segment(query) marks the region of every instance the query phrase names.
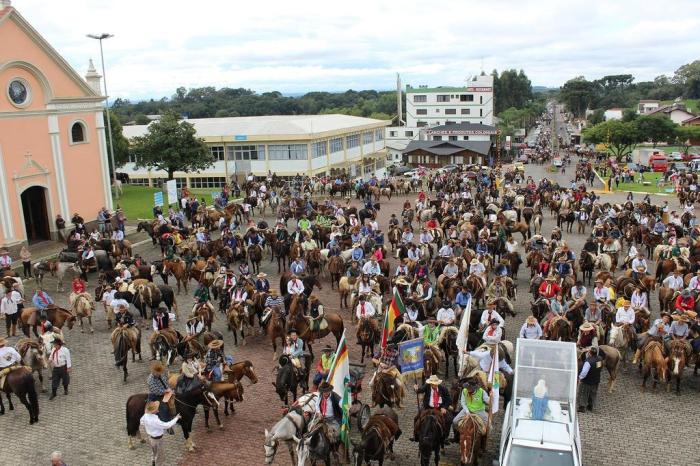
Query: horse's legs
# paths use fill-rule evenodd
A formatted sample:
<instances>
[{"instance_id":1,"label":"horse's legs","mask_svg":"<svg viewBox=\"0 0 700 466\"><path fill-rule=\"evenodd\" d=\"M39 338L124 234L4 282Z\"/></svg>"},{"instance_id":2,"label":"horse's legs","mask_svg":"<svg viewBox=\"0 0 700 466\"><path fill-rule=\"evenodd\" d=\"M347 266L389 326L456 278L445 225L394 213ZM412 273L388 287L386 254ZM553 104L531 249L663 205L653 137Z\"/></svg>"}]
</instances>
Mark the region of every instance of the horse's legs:
<instances>
[{"instance_id":1,"label":"horse's legs","mask_svg":"<svg viewBox=\"0 0 700 466\"><path fill-rule=\"evenodd\" d=\"M40 370L38 370L38 378L40 382L40 389L42 393L44 393L46 392L46 388L44 386L43 372Z\"/></svg>"},{"instance_id":2,"label":"horse's legs","mask_svg":"<svg viewBox=\"0 0 700 466\"><path fill-rule=\"evenodd\" d=\"M210 408L208 407L204 407L204 411L205 427L207 431L207 433L211 433L211 429L209 423Z\"/></svg>"},{"instance_id":3,"label":"horse's legs","mask_svg":"<svg viewBox=\"0 0 700 466\"><path fill-rule=\"evenodd\" d=\"M6 393L7 398L8 402L9 408L10 411L14 410L14 406L12 402L11 393Z\"/></svg>"},{"instance_id":4,"label":"horse's legs","mask_svg":"<svg viewBox=\"0 0 700 466\"><path fill-rule=\"evenodd\" d=\"M0 394L0 415L4 415L5 414L5 410L4 403L3 404L1 393Z\"/></svg>"}]
</instances>

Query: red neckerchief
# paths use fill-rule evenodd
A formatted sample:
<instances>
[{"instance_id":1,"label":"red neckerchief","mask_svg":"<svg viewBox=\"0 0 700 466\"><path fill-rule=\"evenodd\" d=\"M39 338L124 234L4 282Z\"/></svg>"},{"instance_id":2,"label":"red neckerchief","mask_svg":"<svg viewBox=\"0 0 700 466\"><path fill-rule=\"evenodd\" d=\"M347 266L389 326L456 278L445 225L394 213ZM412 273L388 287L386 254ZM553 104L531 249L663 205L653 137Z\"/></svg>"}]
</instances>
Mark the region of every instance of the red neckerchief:
<instances>
[{"instance_id":1,"label":"red neckerchief","mask_svg":"<svg viewBox=\"0 0 700 466\"><path fill-rule=\"evenodd\" d=\"M490 326L489 327L488 331L487 329L487 334L488 336L492 336L494 335L497 328L498 327L494 328Z\"/></svg>"},{"instance_id":2,"label":"red neckerchief","mask_svg":"<svg viewBox=\"0 0 700 466\"><path fill-rule=\"evenodd\" d=\"M361 303L361 316L364 317L365 315L365 303Z\"/></svg>"},{"instance_id":3,"label":"red neckerchief","mask_svg":"<svg viewBox=\"0 0 700 466\"><path fill-rule=\"evenodd\" d=\"M440 396L439 391L437 387L433 387L432 390L432 405L434 408L439 406L440 398Z\"/></svg>"}]
</instances>

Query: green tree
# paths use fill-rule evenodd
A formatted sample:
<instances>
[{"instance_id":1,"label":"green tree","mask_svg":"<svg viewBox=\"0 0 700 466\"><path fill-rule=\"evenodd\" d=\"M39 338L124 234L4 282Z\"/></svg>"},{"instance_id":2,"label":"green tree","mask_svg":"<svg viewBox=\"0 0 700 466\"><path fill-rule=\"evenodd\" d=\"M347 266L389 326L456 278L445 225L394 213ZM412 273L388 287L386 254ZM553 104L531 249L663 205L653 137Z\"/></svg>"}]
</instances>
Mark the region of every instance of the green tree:
<instances>
[{"instance_id":1,"label":"green tree","mask_svg":"<svg viewBox=\"0 0 700 466\"><path fill-rule=\"evenodd\" d=\"M609 150L619 163L624 161L627 156L643 139L640 134L636 121L629 122L625 122L618 120L609 120L585 129L583 133L584 141L588 143L599 144L607 144Z\"/></svg>"},{"instance_id":2,"label":"green tree","mask_svg":"<svg viewBox=\"0 0 700 466\"><path fill-rule=\"evenodd\" d=\"M676 70L671 80L672 82L681 86L683 90L683 96L687 98L700 98L700 60L696 60L682 66Z\"/></svg>"},{"instance_id":3,"label":"green tree","mask_svg":"<svg viewBox=\"0 0 700 466\"><path fill-rule=\"evenodd\" d=\"M652 141L654 148L660 142L667 142L672 143L676 137L676 129L678 125L665 116L655 115L648 116L640 116L636 121L637 127L641 137L644 140Z\"/></svg>"},{"instance_id":4,"label":"green tree","mask_svg":"<svg viewBox=\"0 0 700 466\"><path fill-rule=\"evenodd\" d=\"M193 125L186 121L180 121L180 117L174 112L166 112L159 121L154 122L149 125L147 134L133 138L133 150L137 160L136 167L167 171L168 179L173 179L174 172L179 171L187 172L203 170L211 166L215 161L213 157L202 139L196 137L196 132Z\"/></svg>"},{"instance_id":5,"label":"green tree","mask_svg":"<svg viewBox=\"0 0 700 466\"><path fill-rule=\"evenodd\" d=\"M110 112L110 119L112 134L113 150L115 163L116 167L121 167L128 161L129 151L129 142L123 134L123 129L118 117L112 112ZM109 135L106 135L108 146L109 144ZM110 165L110 172L111 170L111 163Z\"/></svg>"},{"instance_id":6,"label":"green tree","mask_svg":"<svg viewBox=\"0 0 700 466\"><path fill-rule=\"evenodd\" d=\"M627 122L633 121L637 119L639 116L635 110L629 109L624 109L623 112L622 121Z\"/></svg>"},{"instance_id":7,"label":"green tree","mask_svg":"<svg viewBox=\"0 0 700 466\"><path fill-rule=\"evenodd\" d=\"M687 154L692 147L700 144L700 126L690 125L684 126L677 126L675 129L675 143L678 145L683 147L683 152Z\"/></svg>"},{"instance_id":8,"label":"green tree","mask_svg":"<svg viewBox=\"0 0 700 466\"><path fill-rule=\"evenodd\" d=\"M560 88L560 100L566 105L567 109L577 117L584 117L586 109L594 108L597 101L596 83L586 80L583 76L579 76L568 81Z\"/></svg>"},{"instance_id":9,"label":"green tree","mask_svg":"<svg viewBox=\"0 0 700 466\"><path fill-rule=\"evenodd\" d=\"M589 115L587 120L589 125L596 125L605 121L604 116L604 110L602 109L596 109L593 113Z\"/></svg>"}]
</instances>

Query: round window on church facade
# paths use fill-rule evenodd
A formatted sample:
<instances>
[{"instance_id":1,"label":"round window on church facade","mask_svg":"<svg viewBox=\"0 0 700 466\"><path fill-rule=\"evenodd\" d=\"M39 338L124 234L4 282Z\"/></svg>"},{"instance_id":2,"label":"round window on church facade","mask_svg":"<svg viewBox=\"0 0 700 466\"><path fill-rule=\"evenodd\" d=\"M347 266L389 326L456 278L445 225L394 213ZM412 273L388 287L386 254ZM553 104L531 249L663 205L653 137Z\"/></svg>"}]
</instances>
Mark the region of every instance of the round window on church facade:
<instances>
[{"instance_id":1,"label":"round window on church facade","mask_svg":"<svg viewBox=\"0 0 700 466\"><path fill-rule=\"evenodd\" d=\"M10 101L16 106L23 106L28 104L30 99L30 90L27 83L22 79L14 79L9 82L9 85L7 90Z\"/></svg>"}]
</instances>

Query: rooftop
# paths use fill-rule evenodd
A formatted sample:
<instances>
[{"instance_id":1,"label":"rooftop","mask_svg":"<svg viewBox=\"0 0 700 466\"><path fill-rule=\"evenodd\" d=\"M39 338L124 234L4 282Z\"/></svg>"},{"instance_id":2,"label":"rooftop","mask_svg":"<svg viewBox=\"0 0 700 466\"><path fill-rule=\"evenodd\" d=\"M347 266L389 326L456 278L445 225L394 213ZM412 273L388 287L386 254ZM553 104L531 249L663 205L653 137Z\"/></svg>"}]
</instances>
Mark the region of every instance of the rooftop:
<instances>
[{"instance_id":1,"label":"rooftop","mask_svg":"<svg viewBox=\"0 0 700 466\"><path fill-rule=\"evenodd\" d=\"M322 133L344 130L350 131L388 126L391 122L387 120L381 120L338 114L329 114L325 115L285 115L217 118L187 119L187 121L195 126L199 138L241 135L254 137L287 136L310 136ZM123 126L124 136L128 138L145 135L148 125Z\"/></svg>"},{"instance_id":2,"label":"rooftop","mask_svg":"<svg viewBox=\"0 0 700 466\"><path fill-rule=\"evenodd\" d=\"M493 126L466 122L456 123L457 124L442 125L431 127L427 132L427 134L438 134L444 132L451 132L480 133L490 134L491 133L496 134L497 128Z\"/></svg>"},{"instance_id":3,"label":"rooftop","mask_svg":"<svg viewBox=\"0 0 700 466\"><path fill-rule=\"evenodd\" d=\"M491 145L491 141L454 141L412 140L403 152L404 154L416 150L423 150L435 155L452 155L467 150L483 155L487 155L490 151Z\"/></svg>"}]
</instances>

